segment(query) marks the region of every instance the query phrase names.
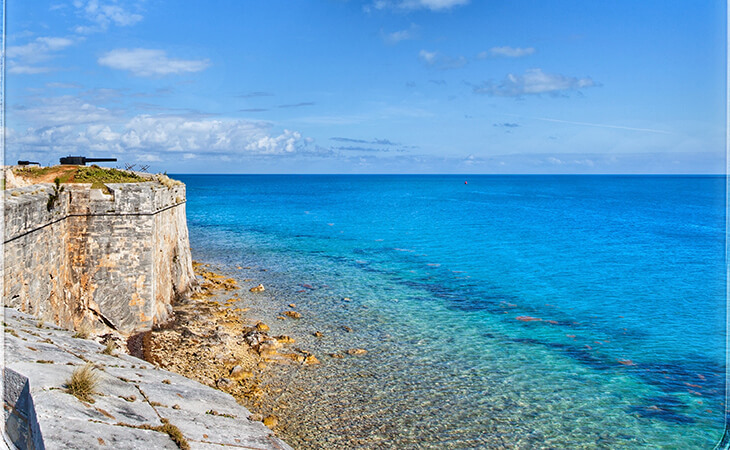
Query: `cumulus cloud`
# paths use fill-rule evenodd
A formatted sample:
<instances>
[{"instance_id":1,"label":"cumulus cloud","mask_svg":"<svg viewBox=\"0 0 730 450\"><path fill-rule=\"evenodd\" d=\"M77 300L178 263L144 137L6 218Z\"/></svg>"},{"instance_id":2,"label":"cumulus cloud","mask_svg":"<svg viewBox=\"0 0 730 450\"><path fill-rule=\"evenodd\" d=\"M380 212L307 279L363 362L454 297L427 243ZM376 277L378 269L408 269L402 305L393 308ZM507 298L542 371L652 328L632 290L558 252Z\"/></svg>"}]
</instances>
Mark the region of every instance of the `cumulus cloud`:
<instances>
[{"instance_id":1,"label":"cumulus cloud","mask_svg":"<svg viewBox=\"0 0 730 450\"><path fill-rule=\"evenodd\" d=\"M522 75L508 74L501 82L487 81L473 88L474 92L478 94L484 94L492 96L513 97L519 97L525 95L529 95L550 94L554 95L584 88L593 87L597 85L590 77L579 78L575 77L571 77L559 74L549 74L544 72L540 69L529 69Z\"/></svg>"},{"instance_id":2,"label":"cumulus cloud","mask_svg":"<svg viewBox=\"0 0 730 450\"><path fill-rule=\"evenodd\" d=\"M282 155L304 150L311 140L303 137L298 131L286 130L272 134L270 123L228 119L194 119L178 116L164 116L139 115L112 126L101 123L62 124L29 128L21 132L10 131L7 142L19 151L37 151L72 152L82 148L98 151L128 153L135 155L159 155L172 152L187 160L193 155L217 154L232 157L243 154L254 155Z\"/></svg>"},{"instance_id":3,"label":"cumulus cloud","mask_svg":"<svg viewBox=\"0 0 730 450\"><path fill-rule=\"evenodd\" d=\"M209 60L188 60L168 58L165 52L161 50L137 48L138 49L116 49L108 52L97 60L100 65L116 69L129 71L134 75L144 77L156 77L168 75L202 71L210 65Z\"/></svg>"},{"instance_id":4,"label":"cumulus cloud","mask_svg":"<svg viewBox=\"0 0 730 450\"><path fill-rule=\"evenodd\" d=\"M377 10L390 9L414 10L421 9L427 9L433 11L443 11L448 10L454 7L468 4L470 0L376 0L370 5L366 7L366 10L377 9Z\"/></svg>"},{"instance_id":5,"label":"cumulus cloud","mask_svg":"<svg viewBox=\"0 0 730 450\"><path fill-rule=\"evenodd\" d=\"M419 51L419 58L425 65L443 70L459 68L465 65L468 61L462 56L456 57L456 58L443 55L438 52L432 52L424 50Z\"/></svg>"},{"instance_id":6,"label":"cumulus cloud","mask_svg":"<svg viewBox=\"0 0 730 450\"><path fill-rule=\"evenodd\" d=\"M96 32L106 31L111 24L119 26L130 26L135 24L142 20L143 16L137 13L134 13L120 6L115 2L101 2L98 0L90 0L86 1L76 0L72 3L76 9L78 14L83 17L91 23L91 25L80 25L75 28L76 32L82 34L88 34Z\"/></svg>"},{"instance_id":7,"label":"cumulus cloud","mask_svg":"<svg viewBox=\"0 0 730 450\"><path fill-rule=\"evenodd\" d=\"M479 53L478 58L483 59L490 57L500 57L517 58L530 55L535 53L535 49L532 47L521 48L517 47L504 46L500 47L493 47L488 51L483 52Z\"/></svg>"}]
</instances>

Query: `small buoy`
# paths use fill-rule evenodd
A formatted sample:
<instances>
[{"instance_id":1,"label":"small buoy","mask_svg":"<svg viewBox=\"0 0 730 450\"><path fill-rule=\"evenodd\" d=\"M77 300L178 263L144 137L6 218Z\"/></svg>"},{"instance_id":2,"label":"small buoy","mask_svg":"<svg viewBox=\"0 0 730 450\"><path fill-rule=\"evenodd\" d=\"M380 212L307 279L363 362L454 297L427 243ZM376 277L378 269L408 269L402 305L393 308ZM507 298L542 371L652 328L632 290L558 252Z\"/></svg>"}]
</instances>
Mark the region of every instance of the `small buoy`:
<instances>
[{"instance_id":1,"label":"small buoy","mask_svg":"<svg viewBox=\"0 0 730 450\"><path fill-rule=\"evenodd\" d=\"M469 183L467 181L466 180L464 183L465 185Z\"/></svg>"}]
</instances>

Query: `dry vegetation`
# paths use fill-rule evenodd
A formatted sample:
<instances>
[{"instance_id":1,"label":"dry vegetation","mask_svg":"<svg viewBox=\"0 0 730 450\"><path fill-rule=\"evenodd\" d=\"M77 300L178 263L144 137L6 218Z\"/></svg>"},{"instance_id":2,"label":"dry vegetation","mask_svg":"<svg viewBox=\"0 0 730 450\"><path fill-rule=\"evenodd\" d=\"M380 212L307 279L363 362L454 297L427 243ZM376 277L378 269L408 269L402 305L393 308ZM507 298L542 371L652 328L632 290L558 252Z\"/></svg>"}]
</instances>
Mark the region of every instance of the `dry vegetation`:
<instances>
[{"instance_id":1,"label":"dry vegetation","mask_svg":"<svg viewBox=\"0 0 730 450\"><path fill-rule=\"evenodd\" d=\"M92 395L96 392L96 388L100 377L91 364L86 364L85 366L75 369L70 378L66 383L67 392L75 396L80 400L86 402L93 403Z\"/></svg>"},{"instance_id":2,"label":"dry vegetation","mask_svg":"<svg viewBox=\"0 0 730 450\"><path fill-rule=\"evenodd\" d=\"M47 183L52 182L57 178L63 183L93 183L91 184L143 182L147 180L141 176L129 171L110 168L103 168L96 165L90 166L61 166L39 167L25 167L13 170L15 175L36 183Z\"/></svg>"}]
</instances>

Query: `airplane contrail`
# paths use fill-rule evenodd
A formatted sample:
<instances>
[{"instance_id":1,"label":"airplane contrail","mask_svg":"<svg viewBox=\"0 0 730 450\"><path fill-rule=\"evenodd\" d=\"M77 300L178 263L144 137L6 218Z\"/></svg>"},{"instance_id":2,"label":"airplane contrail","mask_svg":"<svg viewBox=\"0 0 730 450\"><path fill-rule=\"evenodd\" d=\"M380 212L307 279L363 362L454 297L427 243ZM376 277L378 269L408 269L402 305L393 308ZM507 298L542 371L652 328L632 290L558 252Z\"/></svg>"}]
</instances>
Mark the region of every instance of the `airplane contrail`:
<instances>
[{"instance_id":1,"label":"airplane contrail","mask_svg":"<svg viewBox=\"0 0 730 450\"><path fill-rule=\"evenodd\" d=\"M572 124L605 128L620 129L634 131L648 132L660 134L668 134L670 135L675 133L662 130L651 129L645 128L639 128L622 126L603 124L591 123L556 119L536 117L531 117L521 116L513 114L507 114L507 115L529 119L551 122Z\"/></svg>"}]
</instances>

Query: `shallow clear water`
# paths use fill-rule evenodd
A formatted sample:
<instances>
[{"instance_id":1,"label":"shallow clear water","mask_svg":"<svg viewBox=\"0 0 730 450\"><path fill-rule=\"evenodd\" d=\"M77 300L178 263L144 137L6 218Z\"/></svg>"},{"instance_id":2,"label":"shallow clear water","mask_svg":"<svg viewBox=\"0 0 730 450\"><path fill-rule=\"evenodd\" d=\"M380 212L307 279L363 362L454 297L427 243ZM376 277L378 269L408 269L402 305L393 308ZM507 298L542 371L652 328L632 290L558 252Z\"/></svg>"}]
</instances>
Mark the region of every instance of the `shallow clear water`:
<instances>
[{"instance_id":1,"label":"shallow clear water","mask_svg":"<svg viewBox=\"0 0 730 450\"><path fill-rule=\"evenodd\" d=\"M266 295L248 305L278 333L290 334L322 361L321 365L294 370L277 368L284 389L276 399L295 420L287 420L283 438L296 447L350 448L383 446L432 448L517 447L641 447L708 448L718 441L723 430L725 351L725 181L723 177L554 176L226 176L180 175L188 190L188 220L194 258L219 264L237 276L267 285ZM299 322L273 319L292 302L304 316ZM357 347L368 349L368 355L333 359L326 354ZM317 329L325 338L310 336Z\"/></svg>"}]
</instances>

